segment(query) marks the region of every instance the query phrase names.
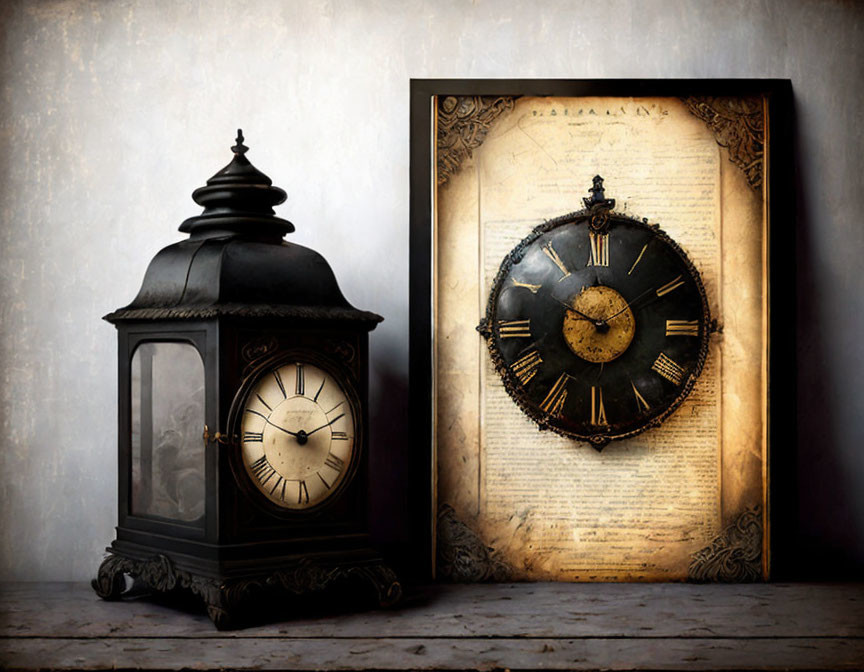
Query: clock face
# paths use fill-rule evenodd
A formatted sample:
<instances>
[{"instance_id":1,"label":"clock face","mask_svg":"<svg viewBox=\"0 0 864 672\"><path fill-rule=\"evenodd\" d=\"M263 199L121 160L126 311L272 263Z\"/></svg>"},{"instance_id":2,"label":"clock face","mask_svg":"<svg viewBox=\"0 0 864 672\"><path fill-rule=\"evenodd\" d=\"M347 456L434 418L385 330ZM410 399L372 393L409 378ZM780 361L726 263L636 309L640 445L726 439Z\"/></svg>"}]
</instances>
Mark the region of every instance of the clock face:
<instances>
[{"instance_id":1,"label":"clock face","mask_svg":"<svg viewBox=\"0 0 864 672\"><path fill-rule=\"evenodd\" d=\"M358 412L345 388L337 378L311 363L296 361L273 368L261 375L247 396L240 426L241 454L247 475L255 486L270 502L284 509L307 509L322 503L336 493L349 472L355 453L356 416Z\"/></svg>"},{"instance_id":2,"label":"clock face","mask_svg":"<svg viewBox=\"0 0 864 672\"><path fill-rule=\"evenodd\" d=\"M511 396L534 421L563 435L592 442L598 449L611 440L629 437L659 423L685 399L701 370L707 353L709 318L706 296L698 273L681 248L657 227L623 217L610 216L594 231L586 214L549 222L539 227L504 260L490 296L484 330L495 363Z\"/></svg>"}]
</instances>

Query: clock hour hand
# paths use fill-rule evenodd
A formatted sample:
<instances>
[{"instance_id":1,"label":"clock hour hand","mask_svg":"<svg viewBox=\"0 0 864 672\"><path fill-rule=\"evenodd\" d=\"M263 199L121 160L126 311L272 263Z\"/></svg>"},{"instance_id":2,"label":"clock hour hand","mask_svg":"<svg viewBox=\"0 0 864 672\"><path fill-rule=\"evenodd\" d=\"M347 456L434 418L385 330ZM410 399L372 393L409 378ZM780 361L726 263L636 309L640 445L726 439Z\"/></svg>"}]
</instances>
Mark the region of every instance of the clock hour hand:
<instances>
[{"instance_id":1,"label":"clock hour hand","mask_svg":"<svg viewBox=\"0 0 864 672\"><path fill-rule=\"evenodd\" d=\"M597 332L602 333L608 332L609 328L606 319L595 319L585 314L566 303L555 299L569 311L575 313L585 320L591 322Z\"/></svg>"},{"instance_id":2,"label":"clock hour hand","mask_svg":"<svg viewBox=\"0 0 864 672\"><path fill-rule=\"evenodd\" d=\"M326 427L328 427L345 415L344 412L338 416L332 420L325 424L307 433L307 437L308 436Z\"/></svg>"},{"instance_id":3,"label":"clock hour hand","mask_svg":"<svg viewBox=\"0 0 864 672\"><path fill-rule=\"evenodd\" d=\"M290 435L293 436L297 437L299 435L298 434L289 430L285 429L274 423L267 418L265 423L269 424L277 429Z\"/></svg>"}]
</instances>

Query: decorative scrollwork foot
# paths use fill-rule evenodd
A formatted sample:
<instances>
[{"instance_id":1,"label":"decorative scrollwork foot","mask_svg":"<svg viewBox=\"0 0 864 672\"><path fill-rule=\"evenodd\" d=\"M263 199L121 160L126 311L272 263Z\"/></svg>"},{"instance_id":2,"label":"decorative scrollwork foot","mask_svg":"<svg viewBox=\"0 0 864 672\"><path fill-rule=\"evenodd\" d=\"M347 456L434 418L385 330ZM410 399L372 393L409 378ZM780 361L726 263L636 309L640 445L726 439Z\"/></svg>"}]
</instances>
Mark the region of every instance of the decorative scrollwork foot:
<instances>
[{"instance_id":1,"label":"decorative scrollwork foot","mask_svg":"<svg viewBox=\"0 0 864 672\"><path fill-rule=\"evenodd\" d=\"M100 566L96 578L91 581L92 587L99 597L105 600L112 601L119 600L125 591L126 583L125 579L126 563L124 559L114 555L111 555L103 560Z\"/></svg>"},{"instance_id":2,"label":"decorative scrollwork foot","mask_svg":"<svg viewBox=\"0 0 864 672\"><path fill-rule=\"evenodd\" d=\"M232 616L232 612L227 606L223 591L218 590L209 591L203 596L207 607L207 614L217 629L221 631L230 630L234 629L238 627L237 620Z\"/></svg>"},{"instance_id":3,"label":"decorative scrollwork foot","mask_svg":"<svg viewBox=\"0 0 864 672\"><path fill-rule=\"evenodd\" d=\"M143 561L112 553L101 565L97 577L92 583L94 589L102 599L117 600L127 595L125 579L127 575L149 591L168 594L187 592L197 596L203 601L210 619L218 630L231 630L256 622L271 611L276 612L285 598L292 599L333 588L342 582L354 584L378 607L388 607L397 603L402 597L402 588L395 574L383 564L376 564L342 567L321 566L307 559L269 574L244 578L221 580L195 574L177 568L166 555L155 555Z\"/></svg>"},{"instance_id":4,"label":"decorative scrollwork foot","mask_svg":"<svg viewBox=\"0 0 864 672\"><path fill-rule=\"evenodd\" d=\"M402 587L396 575L389 567L380 564L363 567L358 567L353 571L353 575L372 589L376 606L383 608L388 608L396 605L401 599L403 594Z\"/></svg>"}]
</instances>

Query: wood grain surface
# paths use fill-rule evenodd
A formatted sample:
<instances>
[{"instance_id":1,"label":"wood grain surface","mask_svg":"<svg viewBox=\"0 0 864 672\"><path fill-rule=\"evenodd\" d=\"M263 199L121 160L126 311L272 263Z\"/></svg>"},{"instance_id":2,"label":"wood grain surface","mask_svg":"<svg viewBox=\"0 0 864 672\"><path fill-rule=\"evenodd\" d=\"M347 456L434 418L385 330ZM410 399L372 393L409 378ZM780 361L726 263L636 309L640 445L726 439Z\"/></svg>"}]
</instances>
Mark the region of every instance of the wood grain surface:
<instances>
[{"instance_id":1,"label":"wood grain surface","mask_svg":"<svg viewBox=\"0 0 864 672\"><path fill-rule=\"evenodd\" d=\"M581 669L864 669L864 584L775 584L741 585L635 584L520 584L437 586L413 592L401 609L286 621L232 632L217 632L204 614L182 612L144 600L115 603L103 602L84 584L4 584L0 590L0 666L10 669L258 669Z\"/></svg>"}]
</instances>

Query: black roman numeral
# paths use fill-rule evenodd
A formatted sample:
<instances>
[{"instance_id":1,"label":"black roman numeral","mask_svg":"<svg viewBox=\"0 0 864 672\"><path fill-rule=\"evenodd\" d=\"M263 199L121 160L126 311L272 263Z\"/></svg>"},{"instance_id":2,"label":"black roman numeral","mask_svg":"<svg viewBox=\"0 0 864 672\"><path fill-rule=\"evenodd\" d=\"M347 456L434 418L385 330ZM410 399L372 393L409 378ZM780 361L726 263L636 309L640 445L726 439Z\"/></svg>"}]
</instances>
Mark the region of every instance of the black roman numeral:
<instances>
[{"instance_id":1,"label":"black roman numeral","mask_svg":"<svg viewBox=\"0 0 864 672\"><path fill-rule=\"evenodd\" d=\"M253 432L245 431L243 435L243 442L263 442L263 432Z\"/></svg>"},{"instance_id":2,"label":"black roman numeral","mask_svg":"<svg viewBox=\"0 0 864 672\"><path fill-rule=\"evenodd\" d=\"M346 432L336 431L331 432L331 440L343 440L347 441L349 437Z\"/></svg>"},{"instance_id":3,"label":"black roman numeral","mask_svg":"<svg viewBox=\"0 0 864 672\"><path fill-rule=\"evenodd\" d=\"M326 381L326 378L323 378L320 386L313 399L316 403L321 392L322 391Z\"/></svg>"},{"instance_id":4,"label":"black roman numeral","mask_svg":"<svg viewBox=\"0 0 864 672\"><path fill-rule=\"evenodd\" d=\"M309 496L307 487L305 481L299 481L298 494L298 504L304 503L305 498L305 503L309 503Z\"/></svg>"},{"instance_id":5,"label":"black roman numeral","mask_svg":"<svg viewBox=\"0 0 864 672\"><path fill-rule=\"evenodd\" d=\"M283 492L284 490L284 485L285 481L282 476L279 476L278 479L270 491L270 493L271 497L275 491L280 485L281 483L283 486Z\"/></svg>"},{"instance_id":6,"label":"black roman numeral","mask_svg":"<svg viewBox=\"0 0 864 672\"><path fill-rule=\"evenodd\" d=\"M250 470L262 486L266 484L277 472L269 463L265 455L254 462L250 465Z\"/></svg>"},{"instance_id":7,"label":"black roman numeral","mask_svg":"<svg viewBox=\"0 0 864 672\"><path fill-rule=\"evenodd\" d=\"M298 362L296 365L296 373L295 394L301 396L305 396L305 379L304 366Z\"/></svg>"},{"instance_id":8,"label":"black roman numeral","mask_svg":"<svg viewBox=\"0 0 864 672\"><path fill-rule=\"evenodd\" d=\"M273 410L259 394L256 394L257 399L271 412Z\"/></svg>"},{"instance_id":9,"label":"black roman numeral","mask_svg":"<svg viewBox=\"0 0 864 672\"><path fill-rule=\"evenodd\" d=\"M283 398L287 398L286 390L279 371L278 370L273 372L273 375L280 390L283 395Z\"/></svg>"},{"instance_id":10,"label":"black roman numeral","mask_svg":"<svg viewBox=\"0 0 864 672\"><path fill-rule=\"evenodd\" d=\"M325 461L325 465L330 467L340 473L344 467L344 460L330 453Z\"/></svg>"}]
</instances>

